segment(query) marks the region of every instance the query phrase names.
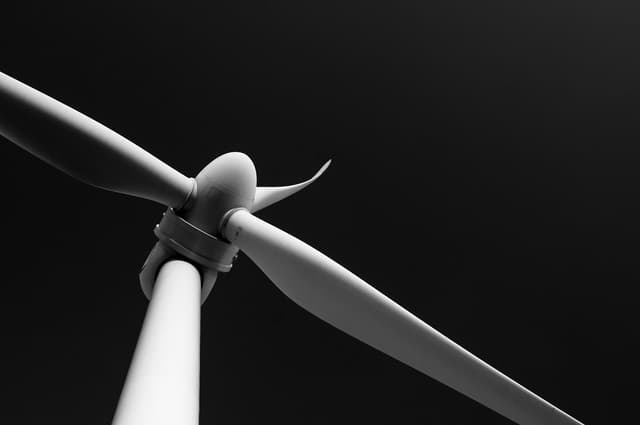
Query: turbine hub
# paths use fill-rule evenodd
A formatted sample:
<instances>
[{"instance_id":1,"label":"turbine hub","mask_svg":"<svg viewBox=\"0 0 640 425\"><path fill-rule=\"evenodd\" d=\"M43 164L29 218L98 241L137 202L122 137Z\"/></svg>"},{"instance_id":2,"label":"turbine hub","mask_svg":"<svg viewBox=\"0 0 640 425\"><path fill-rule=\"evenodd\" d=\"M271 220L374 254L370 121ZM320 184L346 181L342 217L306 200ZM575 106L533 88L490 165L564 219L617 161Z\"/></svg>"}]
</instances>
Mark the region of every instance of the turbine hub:
<instances>
[{"instance_id":1,"label":"turbine hub","mask_svg":"<svg viewBox=\"0 0 640 425\"><path fill-rule=\"evenodd\" d=\"M232 152L217 157L196 175L196 189L195 198L188 202L186 207L178 213L190 223L201 230L210 234L217 235L219 231L219 226L225 213L234 208L244 208L251 209L255 196L257 179L255 166L248 156L239 152Z\"/></svg>"},{"instance_id":2,"label":"turbine hub","mask_svg":"<svg viewBox=\"0 0 640 425\"><path fill-rule=\"evenodd\" d=\"M197 266L201 274L203 283L202 294L203 303L216 281L218 272L228 272L239 249L219 237L220 226L226 213L230 210L241 208L250 209L253 204L256 190L256 171L253 163L247 155L237 152L231 152L220 156L207 165L195 178L195 188L183 208L177 212L169 208L154 231L159 240L150 253L140 273L140 280L143 291L150 299L157 272L162 264L172 258L186 257Z\"/></svg>"}]
</instances>

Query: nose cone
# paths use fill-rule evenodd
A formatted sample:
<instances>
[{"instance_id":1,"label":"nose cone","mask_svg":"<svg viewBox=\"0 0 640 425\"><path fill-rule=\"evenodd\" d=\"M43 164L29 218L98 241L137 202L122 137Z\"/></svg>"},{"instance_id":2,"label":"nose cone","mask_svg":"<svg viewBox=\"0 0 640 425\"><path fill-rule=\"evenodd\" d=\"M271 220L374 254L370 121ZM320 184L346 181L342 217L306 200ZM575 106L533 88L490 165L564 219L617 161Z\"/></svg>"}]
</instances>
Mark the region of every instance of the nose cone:
<instances>
[{"instance_id":1,"label":"nose cone","mask_svg":"<svg viewBox=\"0 0 640 425\"><path fill-rule=\"evenodd\" d=\"M195 200L189 209L181 214L192 224L202 230L212 234L217 234L220 222L224 214L231 209L241 207L250 209L254 200L257 180L255 166L248 156L239 152L232 152L220 156L207 165L196 177L197 187L197 192Z\"/></svg>"}]
</instances>

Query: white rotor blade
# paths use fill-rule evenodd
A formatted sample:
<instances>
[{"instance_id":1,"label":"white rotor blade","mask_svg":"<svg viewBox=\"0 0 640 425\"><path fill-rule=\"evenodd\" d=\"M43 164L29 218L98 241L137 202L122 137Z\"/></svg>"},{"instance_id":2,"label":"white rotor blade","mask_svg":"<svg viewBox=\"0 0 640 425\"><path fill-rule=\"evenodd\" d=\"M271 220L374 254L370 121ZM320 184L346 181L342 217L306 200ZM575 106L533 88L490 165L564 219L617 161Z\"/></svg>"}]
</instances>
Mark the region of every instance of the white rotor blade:
<instances>
[{"instance_id":1,"label":"white rotor blade","mask_svg":"<svg viewBox=\"0 0 640 425\"><path fill-rule=\"evenodd\" d=\"M279 289L300 306L329 323L354 337L436 379L521 425L575 425L579 422L490 366L450 340L337 263L298 239L254 216L246 210L239 210L230 215L223 230L224 236L248 255Z\"/></svg>"},{"instance_id":2,"label":"white rotor blade","mask_svg":"<svg viewBox=\"0 0 640 425\"><path fill-rule=\"evenodd\" d=\"M178 208L182 206L192 190L193 181L127 139L92 119L48 96L0 72L0 134L22 148L69 175L85 183L105 189L155 201L168 206Z\"/></svg>"},{"instance_id":3,"label":"white rotor blade","mask_svg":"<svg viewBox=\"0 0 640 425\"><path fill-rule=\"evenodd\" d=\"M312 183L323 174L331 163L331 159L325 163L313 177L303 182L294 185L278 187L257 187L256 190L254 202L251 211L256 212L283 199L288 197L303 189Z\"/></svg>"}]
</instances>

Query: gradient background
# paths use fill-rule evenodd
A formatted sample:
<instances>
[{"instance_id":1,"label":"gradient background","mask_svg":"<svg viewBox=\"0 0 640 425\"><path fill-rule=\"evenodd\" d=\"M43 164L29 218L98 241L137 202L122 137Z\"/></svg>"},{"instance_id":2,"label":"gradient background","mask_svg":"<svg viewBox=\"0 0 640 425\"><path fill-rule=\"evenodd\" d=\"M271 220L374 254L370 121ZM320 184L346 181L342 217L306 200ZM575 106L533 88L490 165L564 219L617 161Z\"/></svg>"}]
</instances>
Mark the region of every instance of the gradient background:
<instances>
[{"instance_id":1,"label":"gradient background","mask_svg":"<svg viewBox=\"0 0 640 425\"><path fill-rule=\"evenodd\" d=\"M293 1L144 2L27 2L3 5L0 32L0 69L101 121L190 176L222 152L239 150L254 158L260 185L288 185L309 177L329 157L335 161L324 177L310 188L259 215L322 250L472 352L585 423L627 423L636 415L639 257L640 107L640 6L634 1L443 2ZM11 424L110 424L147 305L136 275L154 241L152 230L164 207L82 185L3 140L0 146L3 201L3 351L11 357L3 367L3 413ZM201 424L509 424L508 420L315 319L285 298L246 257L240 256L232 273L221 277L203 310Z\"/></svg>"}]
</instances>

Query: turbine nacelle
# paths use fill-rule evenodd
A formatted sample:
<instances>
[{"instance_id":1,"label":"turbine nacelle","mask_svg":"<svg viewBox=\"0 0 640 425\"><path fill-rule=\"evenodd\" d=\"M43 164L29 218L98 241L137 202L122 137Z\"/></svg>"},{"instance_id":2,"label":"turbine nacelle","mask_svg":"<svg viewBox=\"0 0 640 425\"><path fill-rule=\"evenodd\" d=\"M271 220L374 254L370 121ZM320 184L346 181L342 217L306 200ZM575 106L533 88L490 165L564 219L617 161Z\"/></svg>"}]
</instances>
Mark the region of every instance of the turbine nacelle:
<instances>
[{"instance_id":1,"label":"turbine nacelle","mask_svg":"<svg viewBox=\"0 0 640 425\"><path fill-rule=\"evenodd\" d=\"M230 210L237 208L245 208L250 210L254 201L256 190L256 170L252 161L246 154L238 152L232 152L217 157L199 172L195 179L196 185L194 196L179 213L183 217L190 223L205 232L212 234L218 234L220 223L224 215Z\"/></svg>"},{"instance_id":2,"label":"turbine nacelle","mask_svg":"<svg viewBox=\"0 0 640 425\"><path fill-rule=\"evenodd\" d=\"M165 262L174 258L187 258L198 267L202 277L202 303L206 300L217 279L218 272L227 272L231 270L233 261L237 255L238 249L235 245L229 243L220 235L221 225L228 212L239 209L254 210L254 201L258 192L262 207L270 205L304 188L322 174L329 164L328 161L316 175L307 181L293 186L260 188L256 188L256 170L252 161L245 153L232 152L217 157L198 173L194 180L193 188L184 206L177 210L169 207L154 231L159 240L153 247L144 264L139 276L142 289L146 296L150 299L158 271Z\"/></svg>"}]
</instances>

